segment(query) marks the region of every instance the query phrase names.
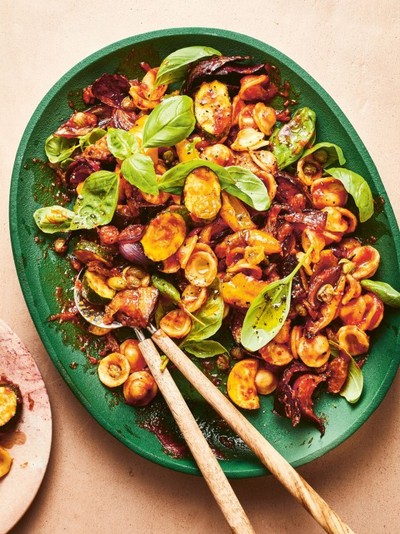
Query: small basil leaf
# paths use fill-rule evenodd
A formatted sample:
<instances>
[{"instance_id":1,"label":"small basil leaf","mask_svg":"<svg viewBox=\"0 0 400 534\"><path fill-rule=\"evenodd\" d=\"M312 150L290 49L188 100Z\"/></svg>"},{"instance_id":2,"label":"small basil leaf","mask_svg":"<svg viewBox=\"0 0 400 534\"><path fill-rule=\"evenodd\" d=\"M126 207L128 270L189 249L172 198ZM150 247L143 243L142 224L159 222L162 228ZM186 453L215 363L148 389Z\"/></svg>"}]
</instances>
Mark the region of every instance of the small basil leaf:
<instances>
[{"instance_id":1,"label":"small basil leaf","mask_svg":"<svg viewBox=\"0 0 400 534\"><path fill-rule=\"evenodd\" d=\"M90 229L100 225L108 224L111 220L114 214L117 204L118 196L119 176L115 173L107 171L97 171L88 176L84 182L81 193L78 197L74 207L75 215L70 228L71 230L84 229Z\"/></svg>"},{"instance_id":2,"label":"small basil leaf","mask_svg":"<svg viewBox=\"0 0 400 534\"><path fill-rule=\"evenodd\" d=\"M271 150L276 158L279 169L284 169L299 159L302 155L307 144L311 142L315 136L315 129L316 115L314 111L307 107L303 107L295 112L291 120L273 132L269 139Z\"/></svg>"},{"instance_id":3,"label":"small basil leaf","mask_svg":"<svg viewBox=\"0 0 400 534\"><path fill-rule=\"evenodd\" d=\"M190 332L186 337L179 347L184 348L186 343L190 341L202 341L209 338L218 331L222 323L224 311L224 302L218 289L214 289L204 306L194 315L198 321L195 321Z\"/></svg>"},{"instance_id":4,"label":"small basil leaf","mask_svg":"<svg viewBox=\"0 0 400 534\"><path fill-rule=\"evenodd\" d=\"M291 296L292 278L289 279L285 278L271 283L255 298L247 312L243 324L241 338L241 342L245 349L252 351L256 351L265 345L275 337L282 327L289 313Z\"/></svg>"},{"instance_id":5,"label":"small basil leaf","mask_svg":"<svg viewBox=\"0 0 400 534\"><path fill-rule=\"evenodd\" d=\"M187 66L198 60L215 55L221 55L220 52L210 47L200 46L192 46L177 50L166 57L162 62L159 68L155 82L155 86L176 82L180 82L185 79L187 71Z\"/></svg>"},{"instance_id":6,"label":"small basil leaf","mask_svg":"<svg viewBox=\"0 0 400 534\"><path fill-rule=\"evenodd\" d=\"M100 128L95 128L85 135L79 138L79 142L81 149L83 149L95 143L100 139L107 133L104 129Z\"/></svg>"},{"instance_id":7,"label":"small basil leaf","mask_svg":"<svg viewBox=\"0 0 400 534\"><path fill-rule=\"evenodd\" d=\"M124 160L121 166L121 171L125 179L130 183L145 193L156 195L160 192L157 183L156 175L153 162L150 157L143 154L137 153Z\"/></svg>"},{"instance_id":8,"label":"small basil leaf","mask_svg":"<svg viewBox=\"0 0 400 534\"><path fill-rule=\"evenodd\" d=\"M70 230L71 222L75 216L74 212L61 206L42 207L35 211L34 215L34 219L39 229L45 233L51 234L59 232L66 232Z\"/></svg>"},{"instance_id":9,"label":"small basil leaf","mask_svg":"<svg viewBox=\"0 0 400 534\"><path fill-rule=\"evenodd\" d=\"M204 340L202 341L189 341L185 343L184 350L197 357L203 359L214 357L229 352L226 348L218 342L213 340Z\"/></svg>"},{"instance_id":10,"label":"small basil leaf","mask_svg":"<svg viewBox=\"0 0 400 534\"><path fill-rule=\"evenodd\" d=\"M166 99L156 106L150 114L145 124L143 132L143 147L165 147L174 145L186 138L192 131L195 125L195 119L193 107L193 100L188 96L184 95L182 96L174 96Z\"/></svg>"},{"instance_id":11,"label":"small basil leaf","mask_svg":"<svg viewBox=\"0 0 400 534\"><path fill-rule=\"evenodd\" d=\"M374 211L373 197L369 186L365 179L358 174L350 170L343 168L330 168L326 170L326 172L341 182L348 193L352 196L359 211L359 216L360 222L365 222L373 215Z\"/></svg>"},{"instance_id":12,"label":"small basil leaf","mask_svg":"<svg viewBox=\"0 0 400 534\"><path fill-rule=\"evenodd\" d=\"M138 142L134 134L124 130L115 128L109 128L107 132L107 144L109 149L113 156L121 160L127 159L139 150Z\"/></svg>"},{"instance_id":13,"label":"small basil leaf","mask_svg":"<svg viewBox=\"0 0 400 534\"><path fill-rule=\"evenodd\" d=\"M181 194L183 189L186 178L194 169L201 167L206 167L213 171L218 176L222 189L226 188L229 185L234 185L234 181L227 170L223 167L214 163L199 159L195 159L189 161L180 163L167 171L163 174L159 182L159 188L163 191L175 194Z\"/></svg>"},{"instance_id":14,"label":"small basil leaf","mask_svg":"<svg viewBox=\"0 0 400 534\"><path fill-rule=\"evenodd\" d=\"M349 403L353 404L357 402L360 398L363 390L363 384L364 382L362 370L359 368L353 358L351 357L348 372L348 376L346 381L340 393Z\"/></svg>"},{"instance_id":15,"label":"small basil leaf","mask_svg":"<svg viewBox=\"0 0 400 534\"><path fill-rule=\"evenodd\" d=\"M248 351L256 351L265 345L275 337L282 327L288 315L290 308L292 282L294 277L311 253L314 247L310 247L304 255L301 260L289 275L282 279L273 282L266 286L253 301L248 309L244 319L241 335L241 343Z\"/></svg>"},{"instance_id":16,"label":"small basil leaf","mask_svg":"<svg viewBox=\"0 0 400 534\"><path fill-rule=\"evenodd\" d=\"M62 162L69 158L76 149L79 148L79 144L77 143L76 139L72 139L51 135L45 140L45 152L48 159L53 164Z\"/></svg>"},{"instance_id":17,"label":"small basil leaf","mask_svg":"<svg viewBox=\"0 0 400 534\"><path fill-rule=\"evenodd\" d=\"M337 145L332 143L326 142L322 142L315 145L311 148L307 150L302 154L302 158L305 158L310 155L314 153L314 158L321 164L324 169L336 162L343 166L346 162L342 149Z\"/></svg>"},{"instance_id":18,"label":"small basil leaf","mask_svg":"<svg viewBox=\"0 0 400 534\"><path fill-rule=\"evenodd\" d=\"M362 286L376 295L387 305L392 306L390 307L400 308L400 293L387 283L379 281L365 279L360 282Z\"/></svg>"},{"instance_id":19,"label":"small basil leaf","mask_svg":"<svg viewBox=\"0 0 400 534\"><path fill-rule=\"evenodd\" d=\"M225 184L225 190L230 194L238 198L258 211L266 211L270 206L270 200L267 189L261 179L247 169L239 167L234 166L225 168L234 182L233 186ZM220 184L223 185L223 177Z\"/></svg>"}]
</instances>

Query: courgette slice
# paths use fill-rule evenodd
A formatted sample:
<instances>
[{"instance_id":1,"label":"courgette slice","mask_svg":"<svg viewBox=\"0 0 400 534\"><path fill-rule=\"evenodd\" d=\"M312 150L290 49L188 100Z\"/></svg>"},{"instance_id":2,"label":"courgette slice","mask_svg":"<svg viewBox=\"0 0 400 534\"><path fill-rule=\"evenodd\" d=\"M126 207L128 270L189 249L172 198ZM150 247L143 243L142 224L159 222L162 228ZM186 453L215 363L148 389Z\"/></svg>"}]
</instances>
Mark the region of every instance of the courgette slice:
<instances>
[{"instance_id":1,"label":"courgette slice","mask_svg":"<svg viewBox=\"0 0 400 534\"><path fill-rule=\"evenodd\" d=\"M91 261L100 261L106 265L110 265L112 261L113 257L113 253L110 249L106 247L93 242L82 239L76 245L74 249L74 256L81 262L85 264Z\"/></svg>"},{"instance_id":2,"label":"courgette slice","mask_svg":"<svg viewBox=\"0 0 400 534\"><path fill-rule=\"evenodd\" d=\"M163 261L175 254L184 241L186 234L186 224L184 218L179 213L167 211L161 213L150 222L145 232L141 241L145 255L153 261Z\"/></svg>"},{"instance_id":3,"label":"courgette slice","mask_svg":"<svg viewBox=\"0 0 400 534\"><path fill-rule=\"evenodd\" d=\"M19 414L20 410L22 406L22 398L21 393L18 386L12 383L5 382L7 383L0 383L0 430L6 429L11 423L15 421Z\"/></svg>"},{"instance_id":4,"label":"courgette slice","mask_svg":"<svg viewBox=\"0 0 400 534\"><path fill-rule=\"evenodd\" d=\"M211 222L217 215L221 208L221 187L217 175L212 171L206 167L201 167L196 169L186 177L184 188L184 204L196 221L198 218L202 221Z\"/></svg>"},{"instance_id":5,"label":"courgette slice","mask_svg":"<svg viewBox=\"0 0 400 534\"><path fill-rule=\"evenodd\" d=\"M6 449L0 446L0 478L5 477L3 476L7 475L11 468L13 460L12 456L9 453Z\"/></svg>"},{"instance_id":6,"label":"courgette slice","mask_svg":"<svg viewBox=\"0 0 400 534\"><path fill-rule=\"evenodd\" d=\"M215 80L211 82L203 82L196 94L194 98L194 105L195 115L197 122L197 126L203 131L205 135L215 140L219 140L227 136L231 126L232 108L227 86L219 81Z\"/></svg>"},{"instance_id":7,"label":"courgette slice","mask_svg":"<svg viewBox=\"0 0 400 534\"><path fill-rule=\"evenodd\" d=\"M82 280L82 294L83 298L92 304L99 305L106 304L112 300L115 295L116 291L107 285L106 278L94 272L89 271L85 271Z\"/></svg>"}]
</instances>

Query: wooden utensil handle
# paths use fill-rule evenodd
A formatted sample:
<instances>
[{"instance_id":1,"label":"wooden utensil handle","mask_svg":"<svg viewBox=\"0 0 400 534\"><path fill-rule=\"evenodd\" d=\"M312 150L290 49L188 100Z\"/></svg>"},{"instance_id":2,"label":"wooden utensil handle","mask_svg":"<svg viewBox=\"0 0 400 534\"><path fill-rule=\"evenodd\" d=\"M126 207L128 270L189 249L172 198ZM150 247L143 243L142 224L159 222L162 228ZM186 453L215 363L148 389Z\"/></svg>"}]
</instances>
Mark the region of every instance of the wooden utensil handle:
<instances>
[{"instance_id":1,"label":"wooden utensil handle","mask_svg":"<svg viewBox=\"0 0 400 534\"><path fill-rule=\"evenodd\" d=\"M349 534L353 532L317 493L295 470L243 415L212 383L162 330L158 330L152 336L153 340L170 359L186 378L254 452L261 461L272 473L328 533L335 534Z\"/></svg>"},{"instance_id":2,"label":"wooden utensil handle","mask_svg":"<svg viewBox=\"0 0 400 534\"><path fill-rule=\"evenodd\" d=\"M149 339L140 342L139 346L150 370L176 421L195 460L229 525L234 533L243 534L254 534L254 530L249 521L240 503L222 469L195 420L183 397L170 374L168 369L161 370L162 361L154 343Z\"/></svg>"}]
</instances>

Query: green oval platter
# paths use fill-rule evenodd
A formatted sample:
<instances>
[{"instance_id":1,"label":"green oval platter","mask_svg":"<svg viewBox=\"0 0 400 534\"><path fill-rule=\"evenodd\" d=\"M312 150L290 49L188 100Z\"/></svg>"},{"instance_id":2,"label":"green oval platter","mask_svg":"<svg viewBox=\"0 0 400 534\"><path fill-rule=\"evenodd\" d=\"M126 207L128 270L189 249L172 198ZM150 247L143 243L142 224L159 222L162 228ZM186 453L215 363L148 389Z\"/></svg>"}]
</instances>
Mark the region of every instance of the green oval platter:
<instances>
[{"instance_id":1,"label":"green oval platter","mask_svg":"<svg viewBox=\"0 0 400 534\"><path fill-rule=\"evenodd\" d=\"M175 453L182 444L171 416L161 398L153 406L135 410L122 402L121 397L107 390L97 378L96 367L82 350L83 332L74 324L49 322L49 316L60 312L60 293L66 299L72 299L72 274L67 260L56 255L51 246L53 239L40 233L35 225L32 215L38 207L57 203L52 173L45 163L44 140L72 113L67 101L77 102L83 88L105 72L121 72L131 78L144 75L138 64L143 61L153 66L159 65L162 59L174 50L191 45L206 45L217 49L226 55L241 54L253 56L256 61L272 63L279 68L284 79L288 79L299 97L299 106L308 105L317 113L317 141L330 141L342 147L349 168L365 177L370 184L374 197L383 201L379 205L384 206L367 223L359 225L359 233L364 239L375 235L382 260L376 278L388 282L398 289L400 248L399 229L380 177L366 149L353 127L334 101L314 79L284 54L262 42L248 36L219 29L195 28L174 28L134 36L113 44L89 56L66 73L50 90L39 104L24 132L16 157L12 178L10 198L10 231L16 268L24 296L34 323L51 359L66 382L80 401L100 424L134 452L165 467L191 474L200 473L189 455L182 458ZM321 456L340 444L357 430L375 410L386 394L398 368L400 353L398 330L400 321L400 313L387 307L383 323L371 337L372 348L364 368L364 390L359 403L350 406L343 397L324 394L316 401L316 411L326 418L326 433L322 438L316 429L305 423L293 429L289 421L272 413L272 398L263 398L261 409L254 413L246 413L247 417L293 466L300 466ZM223 469L229 477L238 478L259 476L268 473L258 460L215 414L181 376L175 375L199 422L215 450L219 451ZM96 348L88 346L87 351L96 357Z\"/></svg>"}]
</instances>

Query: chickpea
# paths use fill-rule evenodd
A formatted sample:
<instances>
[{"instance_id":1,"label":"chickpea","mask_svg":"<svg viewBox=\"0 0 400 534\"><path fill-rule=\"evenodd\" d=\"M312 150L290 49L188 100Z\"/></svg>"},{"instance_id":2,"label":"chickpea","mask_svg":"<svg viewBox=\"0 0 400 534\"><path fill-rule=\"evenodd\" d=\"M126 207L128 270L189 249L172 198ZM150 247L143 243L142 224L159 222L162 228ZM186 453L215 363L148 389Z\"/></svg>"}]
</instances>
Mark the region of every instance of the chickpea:
<instances>
[{"instance_id":1,"label":"chickpea","mask_svg":"<svg viewBox=\"0 0 400 534\"><path fill-rule=\"evenodd\" d=\"M147 371L137 371L129 375L123 386L123 393L125 401L127 404L139 407L149 404L157 394L158 388L153 376Z\"/></svg>"},{"instance_id":2,"label":"chickpea","mask_svg":"<svg viewBox=\"0 0 400 534\"><path fill-rule=\"evenodd\" d=\"M270 371L266 369L259 369L255 377L255 382L256 388L259 394L265 395L269 395L276 389L278 382L277 377Z\"/></svg>"},{"instance_id":3,"label":"chickpea","mask_svg":"<svg viewBox=\"0 0 400 534\"><path fill-rule=\"evenodd\" d=\"M127 359L130 365L131 373L142 370L147 366L139 347L139 341L135 339L126 339L120 346L120 351Z\"/></svg>"}]
</instances>

